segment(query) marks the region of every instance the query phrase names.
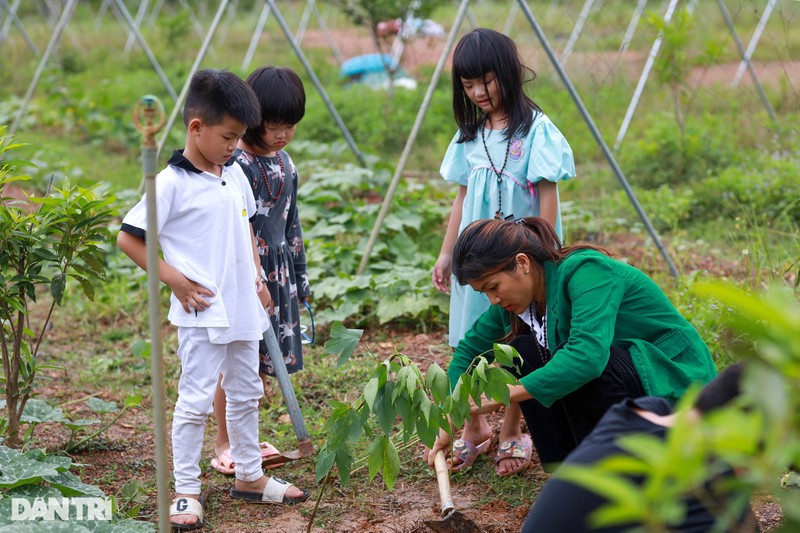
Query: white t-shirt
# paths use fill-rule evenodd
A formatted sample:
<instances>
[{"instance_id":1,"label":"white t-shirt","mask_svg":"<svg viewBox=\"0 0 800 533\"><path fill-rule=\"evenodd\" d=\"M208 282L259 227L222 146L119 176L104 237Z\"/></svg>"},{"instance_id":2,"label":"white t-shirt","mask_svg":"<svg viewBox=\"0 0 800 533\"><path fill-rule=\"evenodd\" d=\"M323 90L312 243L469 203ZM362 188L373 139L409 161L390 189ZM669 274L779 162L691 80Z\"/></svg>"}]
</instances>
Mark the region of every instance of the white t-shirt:
<instances>
[{"instance_id":1,"label":"white t-shirt","mask_svg":"<svg viewBox=\"0 0 800 533\"><path fill-rule=\"evenodd\" d=\"M205 327L209 329L209 340L217 345L239 340L261 340L263 331L268 327L268 317L258 298L255 287L257 275L250 233L250 219L255 213L255 202L251 188L240 166L234 162L223 167L221 176L199 170L183 157L182 151L175 151L165 169L156 176L156 206L159 240L165 261L188 278L209 289L215 296L205 298L212 303L206 310L187 313L173 293L168 318L172 324L182 327ZM121 230L144 239L147 231L145 198L143 197L124 218Z\"/></svg>"}]
</instances>

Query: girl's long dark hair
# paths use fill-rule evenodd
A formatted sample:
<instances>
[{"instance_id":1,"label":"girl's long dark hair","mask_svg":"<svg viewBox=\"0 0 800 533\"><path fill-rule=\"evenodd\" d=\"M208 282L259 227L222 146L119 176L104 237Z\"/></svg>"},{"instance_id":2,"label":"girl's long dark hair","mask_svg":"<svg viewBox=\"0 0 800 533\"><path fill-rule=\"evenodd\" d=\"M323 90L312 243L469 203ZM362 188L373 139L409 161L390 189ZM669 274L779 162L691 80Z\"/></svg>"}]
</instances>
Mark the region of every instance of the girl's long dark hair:
<instances>
[{"instance_id":1,"label":"girl's long dark hair","mask_svg":"<svg viewBox=\"0 0 800 533\"><path fill-rule=\"evenodd\" d=\"M265 66L257 69L246 79L259 101L261 112L261 121L254 127L248 128L243 138L244 142L250 146L265 149L263 136L266 131L266 123L285 125L295 125L304 117L306 97L302 80L294 71L286 67Z\"/></svg>"},{"instance_id":2,"label":"girl's long dark hair","mask_svg":"<svg viewBox=\"0 0 800 533\"><path fill-rule=\"evenodd\" d=\"M535 274L544 282L544 262L560 262L575 251L587 249L598 251L610 256L610 252L603 248L588 244L580 244L564 247L551 225L542 218L536 217L529 217L515 221L488 219L477 220L466 227L456 241L452 254L452 269L458 283L465 285L495 273L512 271L517 267L516 256L521 253L527 255L531 261L531 267ZM517 337L524 325L516 314L511 313L512 332L506 339Z\"/></svg>"},{"instance_id":3,"label":"girl's long dark hair","mask_svg":"<svg viewBox=\"0 0 800 533\"><path fill-rule=\"evenodd\" d=\"M541 112L540 108L525 94L523 86L525 82L535 79L535 72L521 63L516 46L509 37L493 30L482 28L478 28L465 35L458 43L454 53L452 75L454 116L460 131L458 143L472 141L477 137L478 130L485 120L484 112L468 99L460 79L485 79L486 74L493 73L498 84L503 105L508 116L506 131L506 139L510 139L514 136L525 136L529 132L534 120L534 111ZM525 79L525 72L530 73L530 79Z\"/></svg>"}]
</instances>

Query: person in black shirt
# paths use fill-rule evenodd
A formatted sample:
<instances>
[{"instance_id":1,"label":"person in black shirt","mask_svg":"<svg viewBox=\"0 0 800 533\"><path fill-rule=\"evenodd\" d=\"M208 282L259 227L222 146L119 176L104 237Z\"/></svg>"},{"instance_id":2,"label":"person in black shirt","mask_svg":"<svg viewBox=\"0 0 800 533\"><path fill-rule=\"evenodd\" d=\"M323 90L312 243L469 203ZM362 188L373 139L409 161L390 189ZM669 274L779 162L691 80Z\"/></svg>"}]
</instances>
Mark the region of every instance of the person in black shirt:
<instances>
[{"instance_id":1,"label":"person in black shirt","mask_svg":"<svg viewBox=\"0 0 800 533\"><path fill-rule=\"evenodd\" d=\"M618 437L634 434L648 434L664 439L676 416L672 411L672 406L666 399L655 397L641 397L620 402L609 409L591 433L567 457L561 465L593 465L611 456L629 454L617 444ZM607 502L606 498L576 484L556 476L547 482L531 509L521 530L522 533L614 533L628 531L643 524L632 522L610 527L594 528L587 523L589 515ZM692 410L700 415L725 405L740 394L739 386L742 367L738 364L729 367L702 389ZM684 522L669 530L682 533L700 533L709 531L715 526L716 516L695 497L686 496L686 508ZM749 505L738 521L737 532L746 532L760 531ZM725 496L713 490L716 479L706 483L714 505L725 509ZM641 477L629 476L631 480L640 483L644 482ZM734 477L733 471L728 471L723 477Z\"/></svg>"}]
</instances>

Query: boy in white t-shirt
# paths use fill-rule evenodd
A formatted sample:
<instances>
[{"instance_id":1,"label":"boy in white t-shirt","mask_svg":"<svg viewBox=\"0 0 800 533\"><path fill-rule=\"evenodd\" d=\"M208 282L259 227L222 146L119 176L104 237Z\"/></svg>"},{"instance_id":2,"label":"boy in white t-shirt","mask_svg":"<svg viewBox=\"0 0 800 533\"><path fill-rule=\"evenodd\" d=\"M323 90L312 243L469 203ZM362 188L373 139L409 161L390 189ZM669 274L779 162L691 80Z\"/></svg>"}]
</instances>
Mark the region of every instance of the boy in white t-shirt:
<instances>
[{"instance_id":1,"label":"boy in white t-shirt","mask_svg":"<svg viewBox=\"0 0 800 533\"><path fill-rule=\"evenodd\" d=\"M307 500L309 493L277 478L264 476L258 440L258 402L264 392L259 373L258 342L269 323L264 307L269 301L269 293L262 283L250 218L256 214L253 193L240 167L230 158L246 129L260 122L260 105L247 83L227 71L203 70L193 76L182 113L187 130L185 150L175 150L166 168L156 177L158 237L165 258L159 261L159 277L172 291L168 320L178 328L181 375L172 426L173 466L176 494L169 513L175 529L192 530L203 526L199 462L206 420L211 411L218 376L222 374L222 386L228 396L226 421L237 473L231 497L262 503L294 503ZM146 269L146 207L144 197L125 217L116 243L139 267Z\"/></svg>"}]
</instances>

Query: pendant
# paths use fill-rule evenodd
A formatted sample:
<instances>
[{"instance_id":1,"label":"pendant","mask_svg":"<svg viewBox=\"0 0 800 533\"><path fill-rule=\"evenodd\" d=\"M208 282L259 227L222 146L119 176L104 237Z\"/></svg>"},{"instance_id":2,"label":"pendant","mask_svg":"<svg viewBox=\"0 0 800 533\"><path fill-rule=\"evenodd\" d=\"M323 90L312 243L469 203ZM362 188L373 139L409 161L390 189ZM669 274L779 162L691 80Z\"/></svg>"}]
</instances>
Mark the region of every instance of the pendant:
<instances>
[{"instance_id":1,"label":"pendant","mask_svg":"<svg viewBox=\"0 0 800 533\"><path fill-rule=\"evenodd\" d=\"M497 220L501 220L504 218L503 215L502 211L498 211L500 210L496 211L494 218Z\"/></svg>"}]
</instances>

